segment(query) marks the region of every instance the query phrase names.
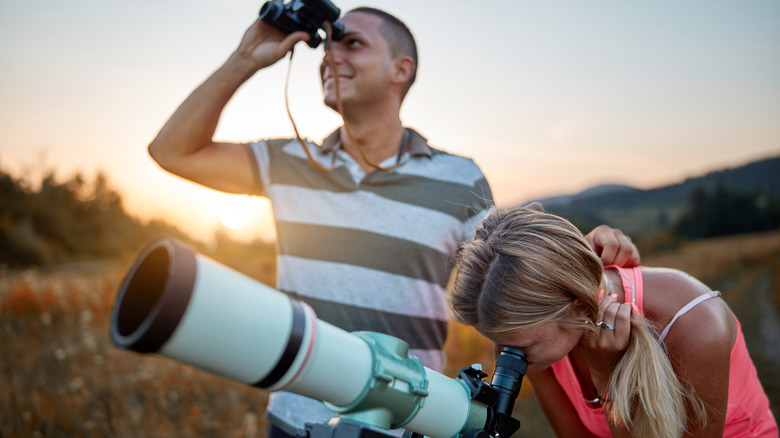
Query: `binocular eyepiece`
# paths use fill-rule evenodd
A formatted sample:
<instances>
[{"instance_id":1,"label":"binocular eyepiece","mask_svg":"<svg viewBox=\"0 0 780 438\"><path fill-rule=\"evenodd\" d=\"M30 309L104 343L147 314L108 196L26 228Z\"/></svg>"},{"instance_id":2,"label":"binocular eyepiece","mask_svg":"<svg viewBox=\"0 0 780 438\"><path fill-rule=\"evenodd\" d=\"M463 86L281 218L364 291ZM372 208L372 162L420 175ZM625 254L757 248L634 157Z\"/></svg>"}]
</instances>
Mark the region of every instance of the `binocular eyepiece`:
<instances>
[{"instance_id":1,"label":"binocular eyepiece","mask_svg":"<svg viewBox=\"0 0 780 438\"><path fill-rule=\"evenodd\" d=\"M328 0L292 0L285 4L280 0L266 2L261 8L259 14L260 19L286 34L290 34L297 31L303 31L308 33L310 37L306 44L315 49L323 40L318 30L325 30L325 23L329 22L332 26L332 40L337 41L341 40L345 33L344 25L337 21L341 10Z\"/></svg>"}]
</instances>

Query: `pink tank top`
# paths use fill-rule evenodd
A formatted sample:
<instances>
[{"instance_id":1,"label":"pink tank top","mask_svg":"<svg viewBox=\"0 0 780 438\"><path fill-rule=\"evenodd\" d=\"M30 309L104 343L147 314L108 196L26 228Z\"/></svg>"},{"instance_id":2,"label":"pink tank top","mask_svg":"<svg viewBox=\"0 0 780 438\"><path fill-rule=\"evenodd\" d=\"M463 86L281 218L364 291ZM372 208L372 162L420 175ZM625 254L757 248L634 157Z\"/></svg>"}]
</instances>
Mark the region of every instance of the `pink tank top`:
<instances>
[{"instance_id":1,"label":"pink tank top","mask_svg":"<svg viewBox=\"0 0 780 438\"><path fill-rule=\"evenodd\" d=\"M749 356L739 322L735 317L738 333L731 351L730 362L728 407L723 437L733 438L750 437L778 438L778 426L770 409L768 399L758 379L755 367ZM611 437L611 435L603 410L583 401L582 391L573 369L570 359L566 357L551 366L556 379L566 394L586 428L596 436ZM605 269L615 269L620 275L625 293L625 302L634 302L643 316L643 286L640 266L626 269L610 266ZM663 340L671 327L678 318L702 301L720 295L717 291L699 297L681 309L663 331L658 342Z\"/></svg>"}]
</instances>

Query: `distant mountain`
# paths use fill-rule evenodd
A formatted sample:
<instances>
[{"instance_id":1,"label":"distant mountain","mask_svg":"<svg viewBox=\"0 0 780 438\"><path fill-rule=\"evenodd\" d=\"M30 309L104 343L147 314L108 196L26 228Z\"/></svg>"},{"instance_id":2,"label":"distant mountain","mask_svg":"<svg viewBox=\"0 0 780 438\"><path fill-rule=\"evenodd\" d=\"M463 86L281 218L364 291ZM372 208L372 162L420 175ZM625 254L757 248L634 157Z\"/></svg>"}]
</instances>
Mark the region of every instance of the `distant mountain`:
<instances>
[{"instance_id":1,"label":"distant mountain","mask_svg":"<svg viewBox=\"0 0 780 438\"><path fill-rule=\"evenodd\" d=\"M543 198L531 202L538 202L544 205L547 209L559 206L564 206L575 201L583 201L589 198L623 193L641 191L638 189L630 186L615 184L602 184L587 189L577 194L571 195L561 195Z\"/></svg>"},{"instance_id":2,"label":"distant mountain","mask_svg":"<svg viewBox=\"0 0 780 438\"><path fill-rule=\"evenodd\" d=\"M743 166L715 171L702 176L687 179L680 183L652 189L644 190L622 185L607 184L595 186L577 194L557 196L527 201L541 203L545 209L568 218L583 230L591 230L594 226L604 223L622 230L633 237L638 238L646 237L668 227L677 220L687 207L692 194L696 190L713 191L718 184L734 192L752 195L758 201L766 202L780 199L780 156L747 164Z\"/></svg>"}]
</instances>

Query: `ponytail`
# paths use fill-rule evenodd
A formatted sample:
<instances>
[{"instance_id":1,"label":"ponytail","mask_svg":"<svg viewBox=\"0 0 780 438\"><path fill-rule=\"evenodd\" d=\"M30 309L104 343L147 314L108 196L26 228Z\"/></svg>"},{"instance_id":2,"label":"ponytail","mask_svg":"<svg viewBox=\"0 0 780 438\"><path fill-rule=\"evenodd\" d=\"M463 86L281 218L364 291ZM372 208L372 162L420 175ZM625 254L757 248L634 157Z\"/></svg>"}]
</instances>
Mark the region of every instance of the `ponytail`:
<instances>
[{"instance_id":1,"label":"ponytail","mask_svg":"<svg viewBox=\"0 0 780 438\"><path fill-rule=\"evenodd\" d=\"M702 425L706 423L706 412L701 402L692 391L681 383L674 371L664 346L657 341L657 334L643 316L631 313L631 334L628 347L616 365L607 383L603 405L608 421L630 430L638 437L681 437L686 431L688 416L687 403L691 404L691 411Z\"/></svg>"}]
</instances>

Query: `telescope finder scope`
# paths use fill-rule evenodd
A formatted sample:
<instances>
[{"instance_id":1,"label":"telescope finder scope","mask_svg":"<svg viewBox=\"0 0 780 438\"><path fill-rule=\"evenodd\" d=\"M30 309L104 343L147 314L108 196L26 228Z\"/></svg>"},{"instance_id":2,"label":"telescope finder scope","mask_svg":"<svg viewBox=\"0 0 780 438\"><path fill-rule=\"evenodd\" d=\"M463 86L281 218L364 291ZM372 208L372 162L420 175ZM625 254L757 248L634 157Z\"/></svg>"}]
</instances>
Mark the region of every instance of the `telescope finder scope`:
<instances>
[{"instance_id":1,"label":"telescope finder scope","mask_svg":"<svg viewBox=\"0 0 780 438\"><path fill-rule=\"evenodd\" d=\"M218 375L269 391L284 390L325 402L337 417L326 424L307 424L299 435L311 438L330 436L322 431L338 428L343 432L387 436L390 429L404 428L411 434L437 438L494 435L509 437L519 428L519 422L510 416L526 369L523 351L507 348L498 355L492 383L482 380L487 374L470 367L464 368L455 380L423 366L418 359L408 353L409 347L403 340L384 334L369 332L350 333L319 319L308 305L216 262L169 238L163 238L150 243L139 255L122 282L114 306L110 328L111 341L119 347L142 353L154 353Z\"/></svg>"}]
</instances>

